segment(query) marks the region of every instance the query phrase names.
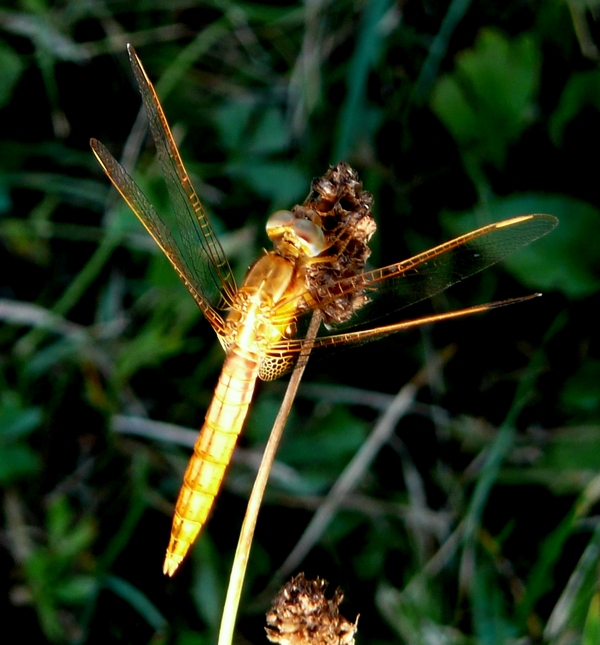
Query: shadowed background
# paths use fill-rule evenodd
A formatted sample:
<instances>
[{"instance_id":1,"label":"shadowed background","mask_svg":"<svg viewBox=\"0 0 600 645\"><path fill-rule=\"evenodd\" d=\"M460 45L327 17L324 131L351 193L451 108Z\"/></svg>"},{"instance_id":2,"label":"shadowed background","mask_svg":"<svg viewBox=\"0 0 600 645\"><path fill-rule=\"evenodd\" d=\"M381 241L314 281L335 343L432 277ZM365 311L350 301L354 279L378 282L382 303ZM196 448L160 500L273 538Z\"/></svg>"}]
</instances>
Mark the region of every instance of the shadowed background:
<instances>
[{"instance_id":1,"label":"shadowed background","mask_svg":"<svg viewBox=\"0 0 600 645\"><path fill-rule=\"evenodd\" d=\"M347 594L341 610L351 621L360 612L359 638L379 643L458 643L597 642L597 474L600 467L600 353L597 336L599 195L600 79L594 15L574 2L452 3L377 0L298 3L146 2L7 3L0 11L0 480L3 489L0 570L5 631L36 642L81 643L119 642L196 644L214 642L228 572L256 464L283 393L283 381L262 385L212 517L180 573L170 581L161 572L174 503L189 454L183 429L200 426L224 357L214 334L160 251L113 190L89 150L89 137L99 138L129 169L159 210L170 207L153 147L148 139L124 45L132 42L157 90L191 176L239 278L267 244L263 222L272 211L303 201L314 178L340 159L352 164L375 199L371 267L393 263L484 224L519 214L545 212L560 217L558 229L513 257L407 313L410 317L541 291L545 297L511 308L390 338L310 364L289 424L254 544L238 630L247 641L262 642L268 585L341 472L366 440L393 395L426 364L430 368L410 412L394 425L373 462L366 465L307 557L291 572L327 578Z\"/></svg>"}]
</instances>

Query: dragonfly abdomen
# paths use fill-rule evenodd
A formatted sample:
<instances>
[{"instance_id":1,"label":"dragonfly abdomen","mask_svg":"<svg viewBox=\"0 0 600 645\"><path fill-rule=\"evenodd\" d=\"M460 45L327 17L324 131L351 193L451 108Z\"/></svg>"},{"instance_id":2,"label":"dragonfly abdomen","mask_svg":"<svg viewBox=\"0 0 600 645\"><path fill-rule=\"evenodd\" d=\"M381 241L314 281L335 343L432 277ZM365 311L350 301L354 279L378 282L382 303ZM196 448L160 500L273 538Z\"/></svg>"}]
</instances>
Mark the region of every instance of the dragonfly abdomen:
<instances>
[{"instance_id":1,"label":"dragonfly abdomen","mask_svg":"<svg viewBox=\"0 0 600 645\"><path fill-rule=\"evenodd\" d=\"M204 524L223 481L224 475L249 408L258 374L258 357L234 346L228 354L203 425L195 445L193 454L185 472L183 486L177 500L169 544L163 568L164 574L173 575Z\"/></svg>"}]
</instances>

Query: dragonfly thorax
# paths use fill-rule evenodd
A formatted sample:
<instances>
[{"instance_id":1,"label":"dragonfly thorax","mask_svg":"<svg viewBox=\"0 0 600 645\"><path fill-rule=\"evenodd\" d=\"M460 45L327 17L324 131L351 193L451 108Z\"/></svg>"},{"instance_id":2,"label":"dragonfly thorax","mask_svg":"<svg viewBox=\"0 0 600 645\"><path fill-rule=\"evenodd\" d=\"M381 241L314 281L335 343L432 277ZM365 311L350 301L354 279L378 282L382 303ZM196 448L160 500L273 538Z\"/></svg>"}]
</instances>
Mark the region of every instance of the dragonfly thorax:
<instances>
[{"instance_id":1,"label":"dragonfly thorax","mask_svg":"<svg viewBox=\"0 0 600 645\"><path fill-rule=\"evenodd\" d=\"M238 293L226 321L226 335L234 340L229 346L235 345L246 348L249 352L263 354L268 345L279 340L289 333L290 323L298 303L297 294L305 289L302 264L291 258L282 257L278 252L274 251L263 256L250 268Z\"/></svg>"}]
</instances>

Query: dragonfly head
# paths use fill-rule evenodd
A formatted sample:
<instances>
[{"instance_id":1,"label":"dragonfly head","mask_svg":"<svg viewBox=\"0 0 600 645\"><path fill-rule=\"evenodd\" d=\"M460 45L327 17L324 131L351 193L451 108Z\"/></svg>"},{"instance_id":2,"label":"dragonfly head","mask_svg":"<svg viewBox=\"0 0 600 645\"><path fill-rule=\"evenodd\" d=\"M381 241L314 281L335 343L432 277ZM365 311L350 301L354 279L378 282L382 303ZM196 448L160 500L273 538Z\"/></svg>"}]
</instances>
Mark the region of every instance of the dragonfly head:
<instances>
[{"instance_id":1,"label":"dragonfly head","mask_svg":"<svg viewBox=\"0 0 600 645\"><path fill-rule=\"evenodd\" d=\"M267 221L266 230L277 251L286 256L298 257L302 256L311 257L316 257L325 249L326 243L322 229L316 224L308 219L300 218L290 211L280 210L272 214Z\"/></svg>"}]
</instances>

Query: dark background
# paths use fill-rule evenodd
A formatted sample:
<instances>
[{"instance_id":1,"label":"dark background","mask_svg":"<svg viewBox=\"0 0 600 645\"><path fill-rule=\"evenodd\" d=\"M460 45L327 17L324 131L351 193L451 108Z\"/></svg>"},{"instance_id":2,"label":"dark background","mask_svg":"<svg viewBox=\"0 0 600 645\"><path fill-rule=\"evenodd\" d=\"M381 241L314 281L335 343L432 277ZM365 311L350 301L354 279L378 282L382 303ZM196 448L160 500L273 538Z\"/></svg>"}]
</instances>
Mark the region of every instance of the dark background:
<instances>
[{"instance_id":1,"label":"dark background","mask_svg":"<svg viewBox=\"0 0 600 645\"><path fill-rule=\"evenodd\" d=\"M133 125L141 105L124 48L132 42L157 89L185 162L238 277L268 243L262 229L269 212L303 201L313 178L341 159L351 163L374 196L378 233L373 239L373 267L398 261L476 227L521 213L548 212L561 222L551 235L409 313L408 317L543 291L544 297L521 305L396 336L309 365L279 456L294 471L272 482L259 522L237 629L244 642L263 642L264 613L280 580L272 579L336 479L368 437L391 397L426 364L431 371L414 407L397 425L309 554L293 571L326 578L347 593L341 612L352 620L360 612L359 641L419 643L598 642L597 547L597 477L600 466L600 351L598 347L600 80L596 15L573 2L406 2L237 3L146 0L142 2L5 3L0 16L0 474L4 512L0 538L1 612L5 630L28 642L214 643L229 569L253 476L252 458L260 454L283 393L284 381L261 385L240 443L244 450L231 468L211 519L178 575L169 580L160 573L174 503L189 452L164 427L157 439L124 433L122 415L198 428L224 359L213 332L153 242L111 188L89 149L89 137L99 138L115 155L136 168L136 178L159 210L169 208L153 145L144 139L144 124Z\"/></svg>"}]
</instances>

